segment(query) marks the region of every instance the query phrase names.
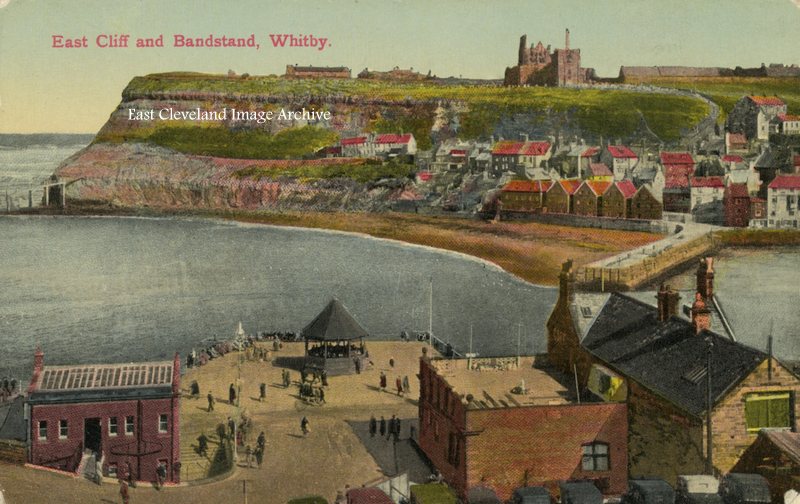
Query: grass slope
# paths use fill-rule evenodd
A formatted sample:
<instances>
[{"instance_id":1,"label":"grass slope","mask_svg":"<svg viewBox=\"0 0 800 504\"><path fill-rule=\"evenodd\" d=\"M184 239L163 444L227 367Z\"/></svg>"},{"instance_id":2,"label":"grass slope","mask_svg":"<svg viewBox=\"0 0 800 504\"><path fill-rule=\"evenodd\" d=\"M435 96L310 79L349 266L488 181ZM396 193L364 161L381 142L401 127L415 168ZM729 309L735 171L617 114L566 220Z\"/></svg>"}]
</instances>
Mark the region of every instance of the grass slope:
<instances>
[{"instance_id":1,"label":"grass slope","mask_svg":"<svg viewBox=\"0 0 800 504\"><path fill-rule=\"evenodd\" d=\"M686 97L615 90L577 89L538 87L511 87L443 85L426 82L401 83L358 79L331 79L295 80L272 76L242 78L190 73L153 74L134 78L122 94L127 99L150 96L162 93L177 95L184 93L203 92L221 93L233 97L245 95L268 95L296 99L331 96L347 97L400 102L411 100L423 101L456 100L465 102L473 112L466 116L464 136L483 135L502 113L521 111L550 111L572 113L579 126L589 132L598 135L624 137L634 132L639 122L640 114L646 119L651 129L664 140L677 140L681 130L693 126L707 114L707 106L701 101Z\"/></svg>"}]
</instances>

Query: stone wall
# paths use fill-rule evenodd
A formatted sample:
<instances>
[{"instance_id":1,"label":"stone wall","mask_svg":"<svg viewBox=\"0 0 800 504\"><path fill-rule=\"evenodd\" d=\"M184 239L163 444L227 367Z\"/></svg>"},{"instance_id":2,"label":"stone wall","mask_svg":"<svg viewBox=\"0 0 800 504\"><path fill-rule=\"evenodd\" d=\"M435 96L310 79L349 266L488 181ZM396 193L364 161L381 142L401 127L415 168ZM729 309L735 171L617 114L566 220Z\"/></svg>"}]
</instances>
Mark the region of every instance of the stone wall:
<instances>
[{"instance_id":1,"label":"stone wall","mask_svg":"<svg viewBox=\"0 0 800 504\"><path fill-rule=\"evenodd\" d=\"M713 458L715 468L723 473L731 470L744 452L757 439L757 433L748 433L745 421L745 397L749 394L755 392L761 393L768 392L790 392L793 398L791 402L794 407L794 423L800 415L800 403L796 400L800 391L800 380L776 360L772 359L772 378L768 378L768 362L766 358L763 363L742 382L735 390L728 394L726 398L715 406L712 417L712 425L714 448Z\"/></svg>"},{"instance_id":2,"label":"stone wall","mask_svg":"<svg viewBox=\"0 0 800 504\"><path fill-rule=\"evenodd\" d=\"M2 461L21 465L26 462L26 446L24 442L13 440L0 440L0 461Z\"/></svg>"},{"instance_id":3,"label":"stone wall","mask_svg":"<svg viewBox=\"0 0 800 504\"><path fill-rule=\"evenodd\" d=\"M713 236L705 234L696 238L669 247L657 253L653 256L645 258L629 266L605 268L601 267L585 266L578 268L576 272L576 280L584 290L631 290L646 282L661 276L670 270L709 252L714 248L715 244Z\"/></svg>"}]
</instances>

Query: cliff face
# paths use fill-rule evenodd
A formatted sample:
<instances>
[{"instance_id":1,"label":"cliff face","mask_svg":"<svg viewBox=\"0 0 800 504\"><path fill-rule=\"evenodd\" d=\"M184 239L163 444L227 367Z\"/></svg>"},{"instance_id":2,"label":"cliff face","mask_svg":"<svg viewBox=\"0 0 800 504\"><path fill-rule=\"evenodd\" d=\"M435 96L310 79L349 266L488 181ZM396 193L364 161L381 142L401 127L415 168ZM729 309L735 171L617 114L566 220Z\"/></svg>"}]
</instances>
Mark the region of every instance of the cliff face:
<instances>
[{"instance_id":1,"label":"cliff face","mask_svg":"<svg viewBox=\"0 0 800 504\"><path fill-rule=\"evenodd\" d=\"M259 161L247 160L235 160L184 154L152 145L136 143L119 144L96 144L88 147L67 160L57 172L58 177L67 182L67 198L75 200L106 201L121 207L192 208L218 209L223 208L289 210L350 210L375 211L387 208L397 199L402 198L406 183L366 184L344 179L326 179L311 181L242 177L232 175L238 170L259 165Z\"/></svg>"}]
</instances>

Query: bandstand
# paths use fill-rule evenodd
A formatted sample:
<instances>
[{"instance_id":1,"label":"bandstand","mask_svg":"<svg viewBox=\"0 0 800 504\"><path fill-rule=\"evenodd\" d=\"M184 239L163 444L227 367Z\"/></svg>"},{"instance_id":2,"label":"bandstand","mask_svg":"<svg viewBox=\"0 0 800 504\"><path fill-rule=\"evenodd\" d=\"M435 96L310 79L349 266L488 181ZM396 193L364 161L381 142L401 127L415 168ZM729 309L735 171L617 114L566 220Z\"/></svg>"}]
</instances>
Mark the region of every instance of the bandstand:
<instances>
[{"instance_id":1,"label":"bandstand","mask_svg":"<svg viewBox=\"0 0 800 504\"><path fill-rule=\"evenodd\" d=\"M329 376L354 373L363 369L368 355L364 341L368 334L366 330L357 322L340 301L333 299L329 303L316 318L302 330L302 336L305 342L305 355L304 368L309 371L320 371L325 370Z\"/></svg>"}]
</instances>

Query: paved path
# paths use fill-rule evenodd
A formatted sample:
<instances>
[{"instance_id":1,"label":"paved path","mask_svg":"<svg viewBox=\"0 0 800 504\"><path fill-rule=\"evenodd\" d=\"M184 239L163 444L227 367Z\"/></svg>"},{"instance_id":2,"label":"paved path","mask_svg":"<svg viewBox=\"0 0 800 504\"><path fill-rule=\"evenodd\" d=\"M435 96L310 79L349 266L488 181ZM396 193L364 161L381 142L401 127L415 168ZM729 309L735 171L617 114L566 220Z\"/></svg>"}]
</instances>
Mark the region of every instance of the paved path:
<instances>
[{"instance_id":1,"label":"paved path","mask_svg":"<svg viewBox=\"0 0 800 504\"><path fill-rule=\"evenodd\" d=\"M282 369L265 362L245 362L239 365L236 353L214 360L205 366L189 370L182 379L184 389L195 379L200 385L202 399L183 398L181 406L182 456L186 458L196 444L196 433L204 431L210 434L216 425L237 412L235 406L227 404L228 385L241 374L244 398L241 405L254 420L254 433L248 442L254 445L256 436L263 430L267 438L265 459L262 468L247 468L243 461L233 474L222 481L201 485L157 490L142 486L132 490L132 503L178 504L243 502L242 481L248 480L249 502L268 503L284 503L294 497L312 494L322 495L332 503L337 491L348 485L354 487L394 473L394 443L383 440L364 440L364 428L371 415L390 417L394 414L403 420L404 429L398 449L398 469L414 475L426 473L418 457L408 451L408 425L417 419L419 357L423 344L415 342L368 342L368 348L374 365L362 374L329 378L330 387L326 394L327 406L309 406L297 399L296 385L284 390L279 384ZM54 502L53 496L63 503L121 503L116 484L97 485L64 475L0 463L0 483L9 504L33 504ZM387 373L391 384L397 376L408 375L412 391L407 398L378 390L380 370ZM302 343L285 344L278 356L302 355ZM205 396L210 390L218 399L214 413L207 413ZM299 423L303 415L310 419L311 432L306 438L301 435ZM268 384L267 399L263 404L257 401L258 385L263 381ZM395 357L395 367L389 367L389 357ZM299 374L293 370L293 379L298 380Z\"/></svg>"}]
</instances>

